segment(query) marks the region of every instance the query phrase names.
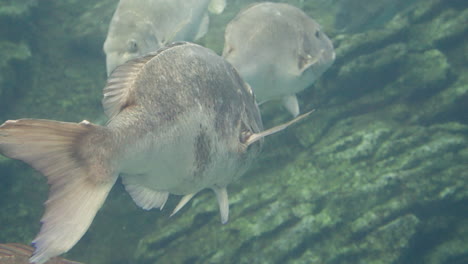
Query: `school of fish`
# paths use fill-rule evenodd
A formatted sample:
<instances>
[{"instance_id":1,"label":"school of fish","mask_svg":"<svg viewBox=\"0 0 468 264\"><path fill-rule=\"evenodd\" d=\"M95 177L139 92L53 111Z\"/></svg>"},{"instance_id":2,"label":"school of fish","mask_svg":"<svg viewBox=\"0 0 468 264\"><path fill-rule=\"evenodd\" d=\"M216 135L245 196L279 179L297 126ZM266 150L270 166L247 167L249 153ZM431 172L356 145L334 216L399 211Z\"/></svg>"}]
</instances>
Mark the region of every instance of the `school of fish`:
<instances>
[{"instance_id":1,"label":"school of fish","mask_svg":"<svg viewBox=\"0 0 468 264\"><path fill-rule=\"evenodd\" d=\"M31 263L77 263L55 257L72 248L86 232L117 179L121 177L126 190L137 205L144 209L163 208L170 194L181 195L181 200L173 210L173 216L201 190L210 188L216 194L222 223L228 222L229 208L227 186L241 177L260 154L264 137L280 131L308 116L312 111L300 115L296 94L311 85L332 63L335 57L332 44L319 25L299 9L285 4L263 3L253 5L239 13L226 27L225 45L222 57L208 48L190 42L204 35L208 27L207 11L220 14L227 4L222 0L183 1L155 0L120 0L110 24L104 47L108 77L103 93L102 105L109 121L103 126L84 121L76 123L39 119L8 120L0 126L0 154L27 163L46 177L50 188L40 231L33 241L34 250L31 254L28 247L16 244L0 247L0 258L18 259L15 263L23 263L27 254ZM287 122L269 129L264 129L257 101L265 101L282 97L285 106L295 118ZM266 18L258 23L253 23L252 16Z\"/></svg>"}]
</instances>

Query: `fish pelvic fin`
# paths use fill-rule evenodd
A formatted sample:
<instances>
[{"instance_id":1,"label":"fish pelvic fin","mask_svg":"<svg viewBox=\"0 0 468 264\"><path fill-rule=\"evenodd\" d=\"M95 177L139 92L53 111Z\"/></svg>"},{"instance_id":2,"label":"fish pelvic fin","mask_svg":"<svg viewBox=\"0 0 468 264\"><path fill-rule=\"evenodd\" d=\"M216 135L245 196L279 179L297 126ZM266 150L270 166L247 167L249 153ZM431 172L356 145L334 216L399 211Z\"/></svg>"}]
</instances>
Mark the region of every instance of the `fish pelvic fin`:
<instances>
[{"instance_id":1,"label":"fish pelvic fin","mask_svg":"<svg viewBox=\"0 0 468 264\"><path fill-rule=\"evenodd\" d=\"M313 112L316 110L312 110L308 112L298 116L290 121L280 125L271 128L258 133L251 134L246 140L244 144L246 146L248 146L252 144L265 137L281 131L285 129L291 125L307 117Z\"/></svg>"},{"instance_id":2,"label":"fish pelvic fin","mask_svg":"<svg viewBox=\"0 0 468 264\"><path fill-rule=\"evenodd\" d=\"M208 7L209 12L215 14L221 14L224 10L226 6L226 0L211 0L211 1Z\"/></svg>"},{"instance_id":3,"label":"fish pelvic fin","mask_svg":"<svg viewBox=\"0 0 468 264\"><path fill-rule=\"evenodd\" d=\"M299 113L299 111L300 113L298 100L295 94L291 94L293 95L284 96L282 99L283 106L284 106L290 114L294 117L298 116Z\"/></svg>"},{"instance_id":4,"label":"fish pelvic fin","mask_svg":"<svg viewBox=\"0 0 468 264\"><path fill-rule=\"evenodd\" d=\"M87 230L116 180L117 174L110 170L106 158L108 148L104 146L107 136L107 129L84 121L80 123L70 123L45 120L22 119L14 121L6 121L0 128L0 153L12 158L24 161L47 177L50 187L48 199L45 204L46 208L41 220L42 224L41 230L33 242L36 249L29 261L38 264L44 263L50 258L66 252L77 243Z\"/></svg>"},{"instance_id":5,"label":"fish pelvic fin","mask_svg":"<svg viewBox=\"0 0 468 264\"><path fill-rule=\"evenodd\" d=\"M177 213L179 211L194 197L196 193L191 193L193 194L188 194L183 196L177 205L174 209L170 216L171 217Z\"/></svg>"},{"instance_id":6,"label":"fish pelvic fin","mask_svg":"<svg viewBox=\"0 0 468 264\"><path fill-rule=\"evenodd\" d=\"M228 195L226 187L214 187L213 190L215 192L217 199L220 212L221 220L222 224L226 224L228 222L229 214L229 204Z\"/></svg>"}]
</instances>

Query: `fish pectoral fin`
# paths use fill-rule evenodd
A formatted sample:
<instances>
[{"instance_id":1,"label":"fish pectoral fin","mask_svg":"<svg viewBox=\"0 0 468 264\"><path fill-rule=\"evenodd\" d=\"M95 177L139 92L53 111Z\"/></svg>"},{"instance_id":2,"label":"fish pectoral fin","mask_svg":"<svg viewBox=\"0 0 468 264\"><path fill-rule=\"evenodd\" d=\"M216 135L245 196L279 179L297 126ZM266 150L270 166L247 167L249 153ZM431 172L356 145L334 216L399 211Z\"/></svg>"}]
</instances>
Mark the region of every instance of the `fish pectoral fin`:
<instances>
[{"instance_id":1,"label":"fish pectoral fin","mask_svg":"<svg viewBox=\"0 0 468 264\"><path fill-rule=\"evenodd\" d=\"M244 144L248 146L265 137L270 135L281 131L285 129L291 125L307 117L313 112L316 110L312 110L308 112L298 116L292 120L283 124L274 127L263 131L258 133L251 134L247 139Z\"/></svg>"},{"instance_id":2,"label":"fish pectoral fin","mask_svg":"<svg viewBox=\"0 0 468 264\"><path fill-rule=\"evenodd\" d=\"M94 125L86 121L79 123L72 123L31 119L22 119L14 121L7 121L0 128L0 153L12 158L24 161L43 174L47 179L50 186L49 197L45 204L45 212L41 220L42 224L41 230L34 241L35 251L30 260L35 263L44 263L50 258L66 252L77 243L87 230L96 214L106 198L117 177L117 173L112 173L110 169L105 167L108 162L102 158L107 154L102 146L107 136L107 129Z\"/></svg>"},{"instance_id":3,"label":"fish pectoral fin","mask_svg":"<svg viewBox=\"0 0 468 264\"><path fill-rule=\"evenodd\" d=\"M222 224L226 224L228 222L229 214L229 204L228 195L226 187L221 188L217 187L213 188L214 193L215 192L217 199L220 212L221 220Z\"/></svg>"},{"instance_id":4,"label":"fish pectoral fin","mask_svg":"<svg viewBox=\"0 0 468 264\"><path fill-rule=\"evenodd\" d=\"M284 96L282 99L283 106L287 109L289 113L291 113L295 118L299 113L299 104L297 98L298 97L294 94L292 95Z\"/></svg>"},{"instance_id":5,"label":"fish pectoral fin","mask_svg":"<svg viewBox=\"0 0 468 264\"><path fill-rule=\"evenodd\" d=\"M188 194L183 196L177 205L174 209L170 216L171 218L174 215L184 207L193 197L196 193L191 193L193 194Z\"/></svg>"},{"instance_id":6,"label":"fish pectoral fin","mask_svg":"<svg viewBox=\"0 0 468 264\"><path fill-rule=\"evenodd\" d=\"M209 26L209 18L208 14L205 14L200 24L196 35L194 39L194 40L198 40L207 34Z\"/></svg>"},{"instance_id":7,"label":"fish pectoral fin","mask_svg":"<svg viewBox=\"0 0 468 264\"><path fill-rule=\"evenodd\" d=\"M168 198L169 194L168 192L161 191L157 191L153 190L141 185L131 184L127 184L124 182L125 189L130 195L136 204L140 207L145 210L149 210L153 208L159 208L162 210Z\"/></svg>"},{"instance_id":8,"label":"fish pectoral fin","mask_svg":"<svg viewBox=\"0 0 468 264\"><path fill-rule=\"evenodd\" d=\"M224 10L226 6L226 0L211 0L211 1L208 7L209 12L215 14L221 14Z\"/></svg>"}]
</instances>

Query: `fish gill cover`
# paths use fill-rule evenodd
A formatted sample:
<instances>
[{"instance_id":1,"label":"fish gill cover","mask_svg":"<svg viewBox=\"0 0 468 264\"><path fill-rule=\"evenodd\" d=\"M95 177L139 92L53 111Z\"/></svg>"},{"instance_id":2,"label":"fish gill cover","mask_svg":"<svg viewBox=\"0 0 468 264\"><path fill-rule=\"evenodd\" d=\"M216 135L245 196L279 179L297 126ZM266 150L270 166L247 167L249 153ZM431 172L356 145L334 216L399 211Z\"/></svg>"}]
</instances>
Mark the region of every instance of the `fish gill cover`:
<instances>
[{"instance_id":1,"label":"fish gill cover","mask_svg":"<svg viewBox=\"0 0 468 264\"><path fill-rule=\"evenodd\" d=\"M221 226L212 193L202 193L189 204L190 211L168 218L170 211L139 211L119 183L115 186L88 233L65 257L87 263L379 263L466 263L468 250L468 187L468 120L465 109L468 104L467 11L465 0L420 0L404 6L403 1L392 1L393 12L388 11L388 1L377 0L365 10L356 8L366 1L352 0L329 1L283 1L297 6L320 23L334 44L337 56L335 63L314 85L298 95L302 110L317 109L312 118L280 136L268 140L259 163L231 188L232 213L228 224ZM0 6L0 45L7 48L0 49L0 121L24 117L49 118L71 121L100 121L101 90L105 82L105 57L101 49L112 13L118 1L1 1ZM19 162L0 157L0 241L29 244L38 230L48 186L43 177ZM200 43L220 53L223 46L224 27L249 1L229 1L223 15L210 17L210 30ZM275 104L264 104L261 108L266 127L291 118ZM8 12L11 3L18 4L20 12ZM178 202L169 201L168 207Z\"/></svg>"}]
</instances>

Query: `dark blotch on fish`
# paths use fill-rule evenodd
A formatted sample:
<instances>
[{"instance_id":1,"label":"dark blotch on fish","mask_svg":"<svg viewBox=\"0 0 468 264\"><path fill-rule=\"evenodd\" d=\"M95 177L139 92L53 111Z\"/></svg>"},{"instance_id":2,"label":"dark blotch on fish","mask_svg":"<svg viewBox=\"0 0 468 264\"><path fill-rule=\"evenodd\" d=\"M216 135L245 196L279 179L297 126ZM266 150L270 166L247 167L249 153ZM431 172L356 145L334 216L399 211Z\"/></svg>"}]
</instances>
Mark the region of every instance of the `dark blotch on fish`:
<instances>
[{"instance_id":1,"label":"dark blotch on fish","mask_svg":"<svg viewBox=\"0 0 468 264\"><path fill-rule=\"evenodd\" d=\"M211 155L210 155L212 147L211 146L211 142L209 137L206 132L206 128L202 128L199 133L195 140L195 165L196 169L194 173L195 178L200 177L209 165L210 165L211 161Z\"/></svg>"}]
</instances>

